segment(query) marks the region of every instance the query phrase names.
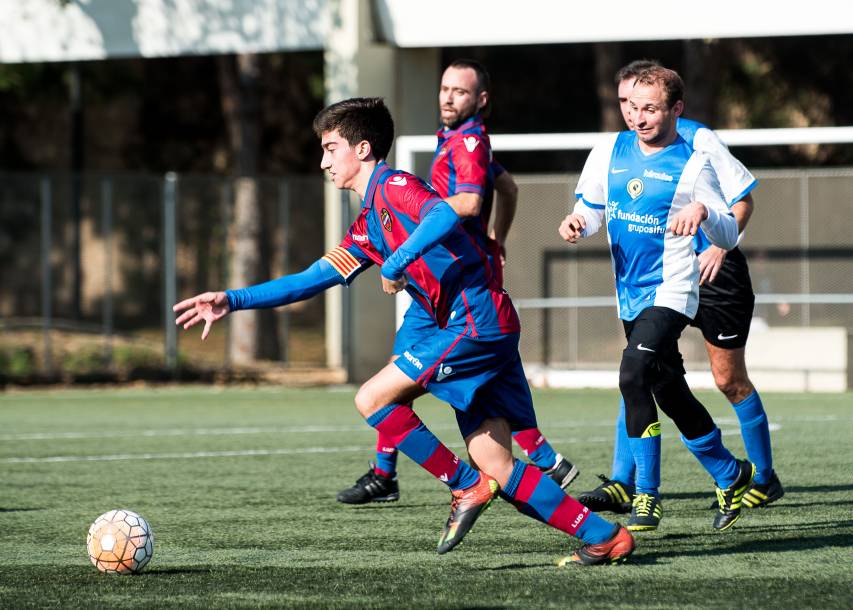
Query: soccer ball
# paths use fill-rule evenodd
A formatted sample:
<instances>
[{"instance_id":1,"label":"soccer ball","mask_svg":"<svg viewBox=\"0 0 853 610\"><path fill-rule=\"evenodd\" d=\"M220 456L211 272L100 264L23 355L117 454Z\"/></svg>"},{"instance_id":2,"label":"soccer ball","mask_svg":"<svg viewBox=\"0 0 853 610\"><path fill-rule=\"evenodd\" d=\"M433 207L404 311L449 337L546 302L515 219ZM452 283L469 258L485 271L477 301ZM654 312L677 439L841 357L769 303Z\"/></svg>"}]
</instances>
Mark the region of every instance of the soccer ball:
<instances>
[{"instance_id":1,"label":"soccer ball","mask_svg":"<svg viewBox=\"0 0 853 610\"><path fill-rule=\"evenodd\" d=\"M87 539L87 548L90 559L97 569L105 573L129 574L141 571L149 562L153 554L154 535L146 520L136 513L129 510L118 509L109 511L98 517L89 529Z\"/></svg>"}]
</instances>

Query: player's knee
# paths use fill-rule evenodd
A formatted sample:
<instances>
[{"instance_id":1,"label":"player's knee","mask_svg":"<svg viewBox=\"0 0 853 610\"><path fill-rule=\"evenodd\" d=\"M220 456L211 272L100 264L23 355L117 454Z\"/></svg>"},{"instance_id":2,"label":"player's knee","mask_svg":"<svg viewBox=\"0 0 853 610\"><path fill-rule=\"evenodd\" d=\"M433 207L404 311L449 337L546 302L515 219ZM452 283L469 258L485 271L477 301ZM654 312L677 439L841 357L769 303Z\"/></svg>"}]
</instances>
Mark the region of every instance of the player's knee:
<instances>
[{"instance_id":1,"label":"player's knee","mask_svg":"<svg viewBox=\"0 0 853 610\"><path fill-rule=\"evenodd\" d=\"M725 375L715 375L715 382L718 388L726 397L730 403L737 403L742 401L754 391L754 387L747 376Z\"/></svg>"},{"instance_id":2,"label":"player's knee","mask_svg":"<svg viewBox=\"0 0 853 610\"><path fill-rule=\"evenodd\" d=\"M369 383L365 383L360 388L355 397L355 406L364 419L369 417L383 406L377 402L377 396L372 390Z\"/></svg>"},{"instance_id":3,"label":"player's knee","mask_svg":"<svg viewBox=\"0 0 853 610\"><path fill-rule=\"evenodd\" d=\"M620 365L619 378L619 386L623 396L629 396L638 391L642 391L649 385L649 361L645 358L624 356Z\"/></svg>"}]
</instances>

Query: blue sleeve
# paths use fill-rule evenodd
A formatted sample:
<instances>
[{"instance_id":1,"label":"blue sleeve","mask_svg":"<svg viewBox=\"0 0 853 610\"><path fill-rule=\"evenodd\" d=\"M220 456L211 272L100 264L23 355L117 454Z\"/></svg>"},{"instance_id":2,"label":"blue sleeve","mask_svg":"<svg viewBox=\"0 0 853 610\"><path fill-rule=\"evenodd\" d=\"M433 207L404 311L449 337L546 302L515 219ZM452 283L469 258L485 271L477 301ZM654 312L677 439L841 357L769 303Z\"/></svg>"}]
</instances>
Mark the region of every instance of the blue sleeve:
<instances>
[{"instance_id":1,"label":"blue sleeve","mask_svg":"<svg viewBox=\"0 0 853 610\"><path fill-rule=\"evenodd\" d=\"M230 290L226 290L229 306L232 311L275 307L307 299L334 285L344 283L344 279L339 272L334 269L330 263L323 259L319 259L302 272L281 277L277 279L245 288Z\"/></svg>"},{"instance_id":2,"label":"blue sleeve","mask_svg":"<svg viewBox=\"0 0 853 610\"><path fill-rule=\"evenodd\" d=\"M425 215L417 227L397 250L391 254L382 266L381 271L382 276L388 279L395 280L400 278L406 268L418 258L434 247L448 236L459 223L459 217L452 207L444 201L438 201Z\"/></svg>"}]
</instances>

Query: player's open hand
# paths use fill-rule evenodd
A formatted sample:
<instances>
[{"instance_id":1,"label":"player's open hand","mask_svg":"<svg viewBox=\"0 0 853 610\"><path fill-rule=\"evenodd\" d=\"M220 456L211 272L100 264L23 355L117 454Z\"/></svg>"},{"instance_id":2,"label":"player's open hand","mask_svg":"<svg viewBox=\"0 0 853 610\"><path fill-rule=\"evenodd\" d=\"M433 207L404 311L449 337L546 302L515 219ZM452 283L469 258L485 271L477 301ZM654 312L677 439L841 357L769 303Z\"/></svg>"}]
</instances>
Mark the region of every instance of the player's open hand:
<instances>
[{"instance_id":1,"label":"player's open hand","mask_svg":"<svg viewBox=\"0 0 853 610\"><path fill-rule=\"evenodd\" d=\"M381 275L382 283L382 288L385 293L391 295L395 294L405 289L408 283L407 277L405 275L396 280L391 280Z\"/></svg>"},{"instance_id":2,"label":"player's open hand","mask_svg":"<svg viewBox=\"0 0 853 610\"><path fill-rule=\"evenodd\" d=\"M668 228L674 235L683 236L695 236L701 224L708 216L708 211L704 204L700 202L693 201L680 210L672 219Z\"/></svg>"},{"instance_id":3,"label":"player's open hand","mask_svg":"<svg viewBox=\"0 0 853 610\"><path fill-rule=\"evenodd\" d=\"M173 307L173 311L180 314L175 321L176 325L182 325L185 330L204 320L205 325L200 339L205 340L208 336L213 323L225 317L230 311L227 297L225 292L206 292L177 303Z\"/></svg>"},{"instance_id":4,"label":"player's open hand","mask_svg":"<svg viewBox=\"0 0 853 610\"><path fill-rule=\"evenodd\" d=\"M726 257L727 251L711 244L711 246L698 255L699 262L700 280L699 284L701 285L706 282L713 283Z\"/></svg>"},{"instance_id":5,"label":"player's open hand","mask_svg":"<svg viewBox=\"0 0 853 610\"><path fill-rule=\"evenodd\" d=\"M570 243L576 243L581 236L586 227L586 223L585 219L581 214L571 213L565 217L558 230L559 233L564 240Z\"/></svg>"}]
</instances>

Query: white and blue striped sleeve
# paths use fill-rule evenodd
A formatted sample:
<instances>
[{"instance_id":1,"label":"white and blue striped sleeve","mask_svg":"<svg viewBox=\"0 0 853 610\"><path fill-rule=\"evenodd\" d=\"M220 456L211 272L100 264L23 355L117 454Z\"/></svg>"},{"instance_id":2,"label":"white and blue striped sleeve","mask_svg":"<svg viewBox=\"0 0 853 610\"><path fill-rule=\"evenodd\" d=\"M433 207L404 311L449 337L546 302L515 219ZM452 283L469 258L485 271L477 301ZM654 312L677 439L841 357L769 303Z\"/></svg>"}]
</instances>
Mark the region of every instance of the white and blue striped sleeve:
<instances>
[{"instance_id":1,"label":"white and blue striped sleeve","mask_svg":"<svg viewBox=\"0 0 853 610\"><path fill-rule=\"evenodd\" d=\"M707 155L719 181L720 186L726 202L729 207L740 201L757 186L758 181L744 165L733 155L715 132L703 126L696 131L693 142L694 149Z\"/></svg>"},{"instance_id":2,"label":"white and blue striped sleeve","mask_svg":"<svg viewBox=\"0 0 853 610\"><path fill-rule=\"evenodd\" d=\"M613 134L594 146L587 159L575 190L576 202L572 213L581 214L585 219L587 226L583 234L585 237L595 233L602 227L607 199L608 182L607 177L614 144L618 134Z\"/></svg>"},{"instance_id":3,"label":"white and blue striped sleeve","mask_svg":"<svg viewBox=\"0 0 853 610\"><path fill-rule=\"evenodd\" d=\"M726 250L730 250L737 245L738 237L738 228L736 220L730 211L721 189L717 176L711 164L707 161L698 176L694 187L693 200L703 203L708 211L708 218L701 223L701 228L713 244Z\"/></svg>"}]
</instances>

